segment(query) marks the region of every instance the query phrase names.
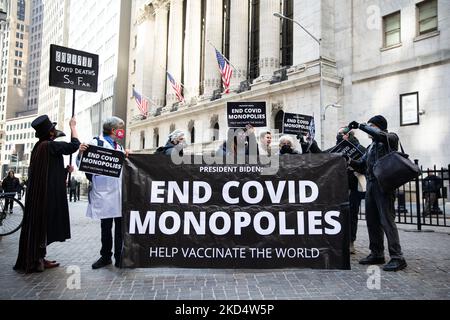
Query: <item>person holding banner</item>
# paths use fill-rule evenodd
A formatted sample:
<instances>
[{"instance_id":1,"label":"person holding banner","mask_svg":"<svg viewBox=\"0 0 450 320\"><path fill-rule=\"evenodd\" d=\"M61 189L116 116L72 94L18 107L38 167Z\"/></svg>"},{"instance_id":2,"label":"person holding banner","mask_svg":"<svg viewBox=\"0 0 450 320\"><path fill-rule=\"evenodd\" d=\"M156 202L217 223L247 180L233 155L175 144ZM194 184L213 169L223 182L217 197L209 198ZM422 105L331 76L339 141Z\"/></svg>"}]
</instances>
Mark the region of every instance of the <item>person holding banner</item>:
<instances>
[{"instance_id":1,"label":"person holding banner","mask_svg":"<svg viewBox=\"0 0 450 320\"><path fill-rule=\"evenodd\" d=\"M76 128L76 121L73 117L69 123L72 135L71 142L56 142L55 139L64 135L64 133L56 129L56 123L52 123L47 115L43 115L34 120L31 125L36 131L36 136L39 140L34 147L31 156L27 186L24 217L20 238L18 258L13 270L23 273L42 272L46 269L58 267L58 262L46 260L46 247L54 242L63 242L71 237L70 232L70 222L66 187L67 171L73 172L73 167L64 167L64 160L63 156L75 153L78 149L80 144Z\"/></svg>"},{"instance_id":2,"label":"person holding banner","mask_svg":"<svg viewBox=\"0 0 450 320\"><path fill-rule=\"evenodd\" d=\"M369 134L373 141L362 158L359 160L350 160L349 165L359 172L366 174L367 182L367 188L365 201L366 205L366 218L369 235L370 248L371 254L358 262L364 265L385 264L384 251L384 240L383 231L386 236L388 241L388 247L391 260L382 269L386 271L398 271L404 269L407 265L402 252L400 244L399 236L395 221L396 215L394 205L395 197L395 193L389 194L384 192L379 185L373 171L374 166L378 159L389 153L389 145L392 150L398 150L399 139L396 134L387 132L388 124L386 119L381 114L369 119L368 124L360 124L355 121L351 122L347 127L352 130L358 129Z\"/></svg>"},{"instance_id":3,"label":"person holding banner","mask_svg":"<svg viewBox=\"0 0 450 320\"><path fill-rule=\"evenodd\" d=\"M366 190L359 190L359 180L358 176L362 175L349 167L347 171L349 190L350 216L351 223L350 227L351 233L350 254L356 254L354 243L356 241L358 222L358 215L360 211L361 200L365 197L365 192L360 192ZM339 129L336 138L336 147L344 141L352 143L363 155L367 150L360 144L353 131L346 127L344 127Z\"/></svg>"},{"instance_id":4,"label":"person holding banner","mask_svg":"<svg viewBox=\"0 0 450 320\"><path fill-rule=\"evenodd\" d=\"M269 131L264 131L260 133L259 138L260 136L259 143L258 154L261 155L267 156L271 156L272 152L271 148L272 140L272 133Z\"/></svg>"},{"instance_id":5,"label":"person holding banner","mask_svg":"<svg viewBox=\"0 0 450 320\"><path fill-rule=\"evenodd\" d=\"M89 192L88 196L89 202L86 215L90 218L101 220L101 248L100 253L101 257L92 265L92 269L98 269L111 264L112 250L113 242L112 229L114 223L114 250L115 266L119 268L121 265L122 243L122 179L106 176L92 175L92 187ZM93 138L89 144L105 148L124 152L128 156L128 152L117 142L124 139L125 135L124 128L125 124L123 120L117 117L112 117L105 120L103 124L103 135ZM89 146L88 144L80 144L78 161L82 154L88 150Z\"/></svg>"},{"instance_id":6,"label":"person holding banner","mask_svg":"<svg viewBox=\"0 0 450 320\"><path fill-rule=\"evenodd\" d=\"M178 129L169 134L167 144L163 147L161 147L157 149L156 153L161 153L168 156L171 156L173 152L177 152L178 151L180 156L183 156L183 149L187 146L185 138L185 133L181 130Z\"/></svg>"},{"instance_id":7,"label":"person holding banner","mask_svg":"<svg viewBox=\"0 0 450 320\"><path fill-rule=\"evenodd\" d=\"M294 148L294 144L293 140L290 136L286 135L281 137L280 136L279 145L279 155L290 155L301 154L301 152L300 152Z\"/></svg>"},{"instance_id":8,"label":"person holding banner","mask_svg":"<svg viewBox=\"0 0 450 320\"><path fill-rule=\"evenodd\" d=\"M255 134L255 130L253 126L247 124L246 128L238 129L230 128L228 132L228 138L216 152L216 156L222 157L229 156L227 157L248 156L255 156L259 155L259 149Z\"/></svg>"}]
</instances>

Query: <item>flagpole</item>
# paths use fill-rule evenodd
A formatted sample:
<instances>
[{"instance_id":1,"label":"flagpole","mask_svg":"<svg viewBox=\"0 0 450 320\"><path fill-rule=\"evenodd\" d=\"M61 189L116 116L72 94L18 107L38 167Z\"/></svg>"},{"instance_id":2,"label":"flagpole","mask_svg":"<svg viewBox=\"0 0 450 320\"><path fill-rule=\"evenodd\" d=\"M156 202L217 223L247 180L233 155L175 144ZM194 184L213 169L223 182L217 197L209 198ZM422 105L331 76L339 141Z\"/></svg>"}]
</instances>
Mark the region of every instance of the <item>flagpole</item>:
<instances>
[{"instance_id":1,"label":"flagpole","mask_svg":"<svg viewBox=\"0 0 450 320\"><path fill-rule=\"evenodd\" d=\"M185 89L186 92L190 92L190 90L188 90L184 84L180 81L181 82L177 82ZM158 66L165 71L166 75L169 73L167 70L160 65Z\"/></svg>"},{"instance_id":2,"label":"flagpole","mask_svg":"<svg viewBox=\"0 0 450 320\"><path fill-rule=\"evenodd\" d=\"M159 107L152 99L146 96L142 93L141 95L142 97L147 99L150 103L152 103L153 106L157 108L156 109ZM148 116L149 111L147 111L147 115L145 116ZM134 86L133 89L134 90L135 90Z\"/></svg>"},{"instance_id":3,"label":"flagpole","mask_svg":"<svg viewBox=\"0 0 450 320\"><path fill-rule=\"evenodd\" d=\"M242 77L243 76L241 72L224 56L220 50L219 50L207 39L206 41L216 50L222 55L226 62L228 62L238 74L239 77Z\"/></svg>"}]
</instances>

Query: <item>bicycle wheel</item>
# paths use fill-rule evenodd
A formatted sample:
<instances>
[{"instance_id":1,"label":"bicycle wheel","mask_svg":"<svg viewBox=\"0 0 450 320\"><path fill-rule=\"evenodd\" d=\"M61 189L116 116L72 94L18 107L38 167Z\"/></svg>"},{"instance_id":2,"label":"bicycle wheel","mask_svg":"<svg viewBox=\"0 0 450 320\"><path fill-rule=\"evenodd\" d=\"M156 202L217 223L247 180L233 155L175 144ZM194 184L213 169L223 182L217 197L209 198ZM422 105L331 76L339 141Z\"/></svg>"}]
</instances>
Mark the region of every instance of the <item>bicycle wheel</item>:
<instances>
[{"instance_id":1,"label":"bicycle wheel","mask_svg":"<svg viewBox=\"0 0 450 320\"><path fill-rule=\"evenodd\" d=\"M14 198L3 195L0 195L0 236L6 236L11 234L17 231L21 228L23 220L24 214L24 205L18 200ZM11 201L12 203L12 211L11 208Z\"/></svg>"}]
</instances>

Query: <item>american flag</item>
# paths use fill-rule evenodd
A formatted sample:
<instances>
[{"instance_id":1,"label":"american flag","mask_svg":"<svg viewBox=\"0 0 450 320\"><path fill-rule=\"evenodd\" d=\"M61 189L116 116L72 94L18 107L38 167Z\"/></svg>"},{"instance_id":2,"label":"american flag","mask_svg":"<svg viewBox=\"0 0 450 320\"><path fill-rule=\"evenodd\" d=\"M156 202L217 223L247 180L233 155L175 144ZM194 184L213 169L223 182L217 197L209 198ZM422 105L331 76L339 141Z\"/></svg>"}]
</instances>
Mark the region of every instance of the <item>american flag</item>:
<instances>
[{"instance_id":1,"label":"american flag","mask_svg":"<svg viewBox=\"0 0 450 320\"><path fill-rule=\"evenodd\" d=\"M185 100L183 96L181 91L182 89L181 85L178 83L176 81L172 75L168 72L167 71L167 75L172 87L174 90L178 99L180 102L184 102Z\"/></svg>"},{"instance_id":2,"label":"american flag","mask_svg":"<svg viewBox=\"0 0 450 320\"><path fill-rule=\"evenodd\" d=\"M225 90L225 94L230 92L229 85L230 87L230 82L232 75L233 71L231 67L222 54L216 49L215 49L218 62L220 70L222 77L223 86Z\"/></svg>"},{"instance_id":3,"label":"american flag","mask_svg":"<svg viewBox=\"0 0 450 320\"><path fill-rule=\"evenodd\" d=\"M148 99L147 99L141 95L133 88L133 96L135 99L139 109L142 115L147 116L149 107L149 103Z\"/></svg>"}]
</instances>

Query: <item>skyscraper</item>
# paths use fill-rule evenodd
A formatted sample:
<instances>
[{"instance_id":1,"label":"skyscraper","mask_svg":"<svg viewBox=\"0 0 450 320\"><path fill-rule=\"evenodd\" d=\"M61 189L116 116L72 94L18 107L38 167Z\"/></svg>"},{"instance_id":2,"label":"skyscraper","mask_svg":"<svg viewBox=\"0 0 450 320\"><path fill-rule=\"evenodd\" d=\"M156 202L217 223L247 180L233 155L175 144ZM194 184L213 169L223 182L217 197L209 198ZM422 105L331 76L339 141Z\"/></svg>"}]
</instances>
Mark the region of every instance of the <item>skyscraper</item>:
<instances>
[{"instance_id":1,"label":"skyscraper","mask_svg":"<svg viewBox=\"0 0 450 320\"><path fill-rule=\"evenodd\" d=\"M126 119L127 94L130 27L131 0L100 1L81 0L70 2L70 12L75 14L70 14L69 37L69 47L99 55L99 82L97 93L84 92L78 91L76 97L76 114L81 139L86 141L96 135L101 134L101 126L104 119L114 115ZM71 116L72 108L72 95L66 95L66 101L65 120L68 121Z\"/></svg>"}]
</instances>

